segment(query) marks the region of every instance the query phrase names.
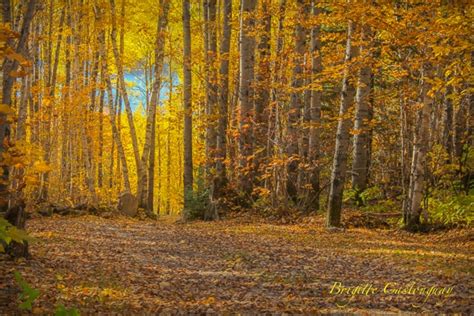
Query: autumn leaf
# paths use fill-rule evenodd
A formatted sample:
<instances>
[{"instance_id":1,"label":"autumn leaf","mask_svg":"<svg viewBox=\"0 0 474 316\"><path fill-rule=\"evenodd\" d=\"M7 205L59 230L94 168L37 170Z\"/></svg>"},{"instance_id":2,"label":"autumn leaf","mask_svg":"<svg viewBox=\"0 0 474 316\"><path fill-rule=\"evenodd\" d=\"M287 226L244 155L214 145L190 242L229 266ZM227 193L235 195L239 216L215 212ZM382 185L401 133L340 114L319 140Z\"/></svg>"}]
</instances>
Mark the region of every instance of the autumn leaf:
<instances>
[{"instance_id":1,"label":"autumn leaf","mask_svg":"<svg viewBox=\"0 0 474 316\"><path fill-rule=\"evenodd\" d=\"M12 71L8 74L11 76L17 78L26 76L29 73L23 70L18 70L16 71Z\"/></svg>"},{"instance_id":2,"label":"autumn leaf","mask_svg":"<svg viewBox=\"0 0 474 316\"><path fill-rule=\"evenodd\" d=\"M0 104L0 114L5 114L9 115L10 114L14 114L15 112L12 108L5 104Z\"/></svg>"},{"instance_id":3,"label":"autumn leaf","mask_svg":"<svg viewBox=\"0 0 474 316\"><path fill-rule=\"evenodd\" d=\"M45 173L43 172L48 172L52 170L51 167L47 163L43 162L35 162L33 166L33 170L36 172Z\"/></svg>"}]
</instances>

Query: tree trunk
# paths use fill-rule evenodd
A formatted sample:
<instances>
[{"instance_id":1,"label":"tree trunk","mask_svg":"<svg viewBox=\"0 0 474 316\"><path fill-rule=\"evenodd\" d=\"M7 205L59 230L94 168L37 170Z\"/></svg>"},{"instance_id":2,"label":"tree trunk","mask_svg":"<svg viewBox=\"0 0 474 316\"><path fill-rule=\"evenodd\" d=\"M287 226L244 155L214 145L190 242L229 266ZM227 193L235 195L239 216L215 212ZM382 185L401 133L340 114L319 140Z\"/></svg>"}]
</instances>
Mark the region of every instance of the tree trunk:
<instances>
[{"instance_id":1,"label":"tree trunk","mask_svg":"<svg viewBox=\"0 0 474 316\"><path fill-rule=\"evenodd\" d=\"M183 13L182 17L183 23L183 38L184 42L183 55L184 60L183 65L183 93L184 115L184 129L183 133L184 135L183 139L184 143L184 175L183 179L184 183L184 208L186 209L193 191L193 172L192 149L192 79L191 72L192 68L191 57L191 41L190 18L190 0L183 0ZM186 215L184 211L183 213L184 217Z\"/></svg>"},{"instance_id":2,"label":"tree trunk","mask_svg":"<svg viewBox=\"0 0 474 316\"><path fill-rule=\"evenodd\" d=\"M65 7L64 7L61 14L59 26L61 31L57 39L53 68L49 67L49 76L48 87L49 91L50 103L47 107L46 111L48 119L44 124L46 131L47 135L43 145L44 147L44 159L47 164L49 164L51 159L51 147L52 137L51 133L52 115L52 105L54 104L55 92L57 80L57 73L59 64L59 60L62 38L62 33L63 25L65 17ZM49 171L42 174L42 185L40 189L40 194L39 199L45 202L48 198L49 187ZM50 51L49 54L53 54ZM52 19L50 22L52 23Z\"/></svg>"},{"instance_id":3,"label":"tree trunk","mask_svg":"<svg viewBox=\"0 0 474 316\"><path fill-rule=\"evenodd\" d=\"M142 166L140 157L136 130L133 118L133 114L126 86L124 75L123 65L122 60L122 55L117 44L117 26L115 8L115 0L110 0L112 21L112 25L111 40L113 49L113 53L117 69L117 73L121 96L122 96L124 103L130 130L130 132L135 160L137 171L137 182L141 179L144 172L144 166ZM140 183L137 184L137 188L140 188Z\"/></svg>"},{"instance_id":4,"label":"tree trunk","mask_svg":"<svg viewBox=\"0 0 474 316\"><path fill-rule=\"evenodd\" d=\"M353 144L354 148L353 153L352 178L352 187L358 194L362 192L367 188L368 174L367 166L368 167L369 140L368 133L369 108L371 81L370 52L369 41L370 43L370 27L366 25L362 27L362 41L366 44L360 48L360 53L364 59L359 74L355 99L355 112L354 135Z\"/></svg>"},{"instance_id":5,"label":"tree trunk","mask_svg":"<svg viewBox=\"0 0 474 316\"><path fill-rule=\"evenodd\" d=\"M217 70L215 64L215 60L217 56L217 38L216 33L217 29L216 18L216 10L217 0L203 0L204 8L204 41L206 76L206 104L205 108L206 116L206 158L207 156L206 172L207 180L211 180L210 176L213 172L213 168L215 168L216 152L216 126L217 104L218 100L217 95L218 91L217 82Z\"/></svg>"},{"instance_id":6,"label":"tree trunk","mask_svg":"<svg viewBox=\"0 0 474 316\"><path fill-rule=\"evenodd\" d=\"M355 89L350 79L351 69L350 64L355 55L356 48L352 44L352 38L355 26L353 22L349 21L348 25L346 49L345 54L345 68L342 86L340 106L335 148L335 152L334 156L330 182L330 188L327 215L327 227L334 227L340 226L341 211L346 170L347 168L347 160L349 145L349 133L351 120L349 119L347 114L354 101Z\"/></svg>"},{"instance_id":7,"label":"tree trunk","mask_svg":"<svg viewBox=\"0 0 474 316\"><path fill-rule=\"evenodd\" d=\"M267 133L269 140L267 143L267 152L275 155L280 159L285 159L285 149L282 143L282 134L281 113L283 94L281 88L286 81L282 80L284 68L282 55L284 44L285 33L284 26L285 14L287 5L286 0L280 0L279 4L278 25L278 33L275 44L276 50L276 59L273 66L272 81L272 86L271 96L274 110L270 118L274 124L269 124ZM287 171L286 166L276 164L272 169L272 181L265 186L271 186L271 199L273 207L278 207L282 201L287 208L288 196L286 185L287 179L286 175Z\"/></svg>"},{"instance_id":8,"label":"tree trunk","mask_svg":"<svg viewBox=\"0 0 474 316\"><path fill-rule=\"evenodd\" d=\"M72 76L71 55L72 37L70 33L66 38L65 51L65 89L63 106L64 112L62 116L62 128L61 157L61 163L60 180L67 184L70 179L71 179L70 174L71 157L67 156L69 152L68 147L68 143L72 140L68 136L70 133L69 124L70 126L70 115L69 110L71 102L71 78ZM67 1L66 10L67 8L67 14L66 24L68 28L72 28L72 14L70 1Z\"/></svg>"},{"instance_id":9,"label":"tree trunk","mask_svg":"<svg viewBox=\"0 0 474 316\"><path fill-rule=\"evenodd\" d=\"M219 113L218 130L216 142L216 175L214 183L213 199L219 198L227 182L226 168L225 161L227 154L227 137L228 115L228 100L229 78L229 57L231 33L231 27L230 23L232 16L232 0L224 0L223 32L220 50L220 56L221 60L219 72L221 82L219 88Z\"/></svg>"},{"instance_id":10,"label":"tree trunk","mask_svg":"<svg viewBox=\"0 0 474 316\"><path fill-rule=\"evenodd\" d=\"M114 140L117 146L117 151L120 159L121 165L121 172L123 177L124 183L125 191L131 193L131 187L129 177L128 166L123 145L119 131L116 123L115 112L113 105L113 98L112 87L108 73L104 72L108 93L108 99L110 115L109 116Z\"/></svg>"},{"instance_id":11,"label":"tree trunk","mask_svg":"<svg viewBox=\"0 0 474 316\"><path fill-rule=\"evenodd\" d=\"M211 201L211 207L204 213L204 218L210 220L217 219L218 215L213 198L215 188L214 183L216 160L216 150L217 136L216 125L218 106L218 97L217 74L217 70L215 61L217 57L217 33L216 12L217 0L207 0L207 10L205 22L207 22L207 33L208 45L205 53L207 57L208 74L207 83L207 104L206 115L207 119L206 138L207 167L206 174L206 179L211 189L209 193L209 197Z\"/></svg>"},{"instance_id":12,"label":"tree trunk","mask_svg":"<svg viewBox=\"0 0 474 316\"><path fill-rule=\"evenodd\" d=\"M240 156L240 188L243 193L248 194L252 193L253 181L253 160L252 156L253 152L253 107L254 87L252 86L254 79L255 50L256 42L253 34L255 26L255 19L254 15L257 1L253 0L242 0L241 9L240 34L240 88L239 92L240 110L240 140L239 144Z\"/></svg>"},{"instance_id":13,"label":"tree trunk","mask_svg":"<svg viewBox=\"0 0 474 316\"><path fill-rule=\"evenodd\" d=\"M300 137L301 123L303 104L303 94L300 90L304 83L303 72L303 64L306 45L306 39L307 33L304 27L301 23L297 23L294 34L295 38L295 57L293 61L293 74L292 91L290 105L290 109L288 114L287 139L287 152L289 160L287 167L288 171L287 191L289 197L293 202L297 203L298 187L298 166L304 157L299 155L302 144L299 144ZM303 0L297 0L299 16L305 16L307 7Z\"/></svg>"},{"instance_id":14,"label":"tree trunk","mask_svg":"<svg viewBox=\"0 0 474 316\"><path fill-rule=\"evenodd\" d=\"M261 3L261 10L262 18L260 22L261 32L257 49L259 56L259 61L257 70L256 83L255 110L255 170L257 174L257 177L262 173L261 166L268 155L267 150L267 141L266 136L268 128L268 120L270 112L270 89L269 84L271 81L271 71L270 67L271 49L270 41L271 33L271 0L263 0ZM260 187L261 183L258 184Z\"/></svg>"},{"instance_id":15,"label":"tree trunk","mask_svg":"<svg viewBox=\"0 0 474 316\"><path fill-rule=\"evenodd\" d=\"M432 65L425 61L422 71L422 93L421 97L423 104L422 108L418 112L416 131L414 138L410 178L409 193L409 207L405 216L405 227L409 230L416 230L419 226L425 187L425 181L426 157L428 150L429 132L430 114L433 102L431 95L431 85L429 82L432 72Z\"/></svg>"},{"instance_id":16,"label":"tree trunk","mask_svg":"<svg viewBox=\"0 0 474 316\"><path fill-rule=\"evenodd\" d=\"M116 108L120 109L120 99L118 89L116 96L116 106L114 106L114 98L112 90L112 84L109 76L105 40L105 34L101 35L99 43L99 48L101 52L101 58L102 64L101 72L102 80L105 84L107 91L107 98L109 110L109 118L114 142L117 146L117 153L119 160L117 163L117 174L121 171L121 172L124 182L125 191L131 194L131 188L129 176L128 166L120 133L120 126L116 119ZM118 110L118 120L120 123L120 110ZM120 165L122 170L118 169ZM102 13L98 10L98 14ZM113 153L111 158L113 160ZM98 19L101 19L100 15Z\"/></svg>"},{"instance_id":17,"label":"tree trunk","mask_svg":"<svg viewBox=\"0 0 474 316\"><path fill-rule=\"evenodd\" d=\"M146 161L151 162L149 158L153 158L153 165L154 163L154 151L152 156L150 152L151 147L155 148L155 139L153 136L156 125L156 110L160 95L162 69L163 69L164 50L165 40L165 34L168 22L169 0L162 0L160 7L162 8L160 17L158 18L155 51L154 78L152 89L152 94L150 103L147 109L147 115L145 141L144 147L141 159L141 164L144 168L148 165ZM153 217L153 210L148 204L148 193L147 172L144 171L140 176L137 189L137 195L140 207L144 208L149 216ZM149 175L152 175L154 171L149 168L148 171Z\"/></svg>"},{"instance_id":18,"label":"tree trunk","mask_svg":"<svg viewBox=\"0 0 474 316\"><path fill-rule=\"evenodd\" d=\"M170 215L171 197L171 139L172 121L172 117L171 113L173 98L173 74L171 66L171 59L169 65L169 89L168 112L168 117L167 140L167 163L166 186L166 215ZM171 46L171 40L170 43Z\"/></svg>"},{"instance_id":19,"label":"tree trunk","mask_svg":"<svg viewBox=\"0 0 474 316\"><path fill-rule=\"evenodd\" d=\"M9 166L2 166L2 172L1 179L3 183L0 186L0 212L7 211L5 217L11 224L21 229L25 228L26 218L24 200L14 201L9 205L8 201L9 197L8 191L9 171ZM12 90L15 79L10 73L16 70L19 65L18 60L5 59L3 67L2 103L9 108L12 106ZM26 51L27 43L30 31L30 27L36 7L36 0L29 0L26 12L24 16L20 34L15 50L17 54L25 55ZM10 127L7 120L7 111L0 114L0 157L8 148L8 144L10 140ZM21 243L13 242L9 246L8 251L15 257L21 256L25 257L28 256L28 242ZM11 7L10 1L4 1L2 5L3 12L3 23L12 26ZM7 41L7 45L13 45L13 41Z\"/></svg>"},{"instance_id":20,"label":"tree trunk","mask_svg":"<svg viewBox=\"0 0 474 316\"><path fill-rule=\"evenodd\" d=\"M310 119L310 131L308 149L308 159L312 167L312 171L310 177L310 182L312 191L308 205L308 209L313 209L318 210L320 206L319 202L320 192L320 169L319 165L320 153L320 141L321 108L322 86L321 89L317 88L311 90ZM320 26L318 25L313 28L311 32L312 76L312 82L316 81L322 85L321 79L318 78L322 71L321 41L320 40ZM316 15L320 14L315 1L312 1L312 14Z\"/></svg>"},{"instance_id":21,"label":"tree trunk","mask_svg":"<svg viewBox=\"0 0 474 316\"><path fill-rule=\"evenodd\" d=\"M453 142L452 132L453 124L453 112L452 95L451 97L452 91L452 86L448 86L445 93L444 98L443 124L443 144L446 151L449 157L449 163L453 156L453 147L454 149Z\"/></svg>"}]
</instances>

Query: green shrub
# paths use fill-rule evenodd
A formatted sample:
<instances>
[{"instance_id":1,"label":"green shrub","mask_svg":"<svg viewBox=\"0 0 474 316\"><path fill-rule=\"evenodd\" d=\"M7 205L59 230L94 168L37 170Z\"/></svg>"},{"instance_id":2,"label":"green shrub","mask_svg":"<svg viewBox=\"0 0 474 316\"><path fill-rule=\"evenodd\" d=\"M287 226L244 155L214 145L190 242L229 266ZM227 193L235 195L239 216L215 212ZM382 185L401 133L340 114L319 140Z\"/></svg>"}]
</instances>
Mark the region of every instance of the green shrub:
<instances>
[{"instance_id":1,"label":"green shrub","mask_svg":"<svg viewBox=\"0 0 474 316\"><path fill-rule=\"evenodd\" d=\"M0 253L5 252L5 246L7 246L13 241L20 243L31 240L31 239L26 232L22 230L17 228L10 223L4 218L0 216Z\"/></svg>"},{"instance_id":2,"label":"green shrub","mask_svg":"<svg viewBox=\"0 0 474 316\"><path fill-rule=\"evenodd\" d=\"M463 225L470 226L474 219L474 195L470 194L471 195L464 195L448 196L444 197L434 196L428 199L428 209L429 217L433 222L453 226Z\"/></svg>"},{"instance_id":3,"label":"green shrub","mask_svg":"<svg viewBox=\"0 0 474 316\"><path fill-rule=\"evenodd\" d=\"M197 169L197 174L195 178L195 185L193 190L185 192L184 197L183 219L187 221L194 220L202 220L205 216L210 204L209 197L209 190L205 184L205 169L201 166Z\"/></svg>"},{"instance_id":4,"label":"green shrub","mask_svg":"<svg viewBox=\"0 0 474 316\"><path fill-rule=\"evenodd\" d=\"M209 208L209 189L201 189L193 192L189 191L185 193L185 207L183 211L185 220L190 220L203 219L206 213Z\"/></svg>"},{"instance_id":5,"label":"green shrub","mask_svg":"<svg viewBox=\"0 0 474 316\"><path fill-rule=\"evenodd\" d=\"M375 203L368 205L365 206L361 208L362 211L374 213L384 213L399 210L400 208L398 201L391 199L387 199L385 200L379 200Z\"/></svg>"},{"instance_id":6,"label":"green shrub","mask_svg":"<svg viewBox=\"0 0 474 316\"><path fill-rule=\"evenodd\" d=\"M19 306L19 308L23 310L27 310L31 311L32 307L32 304L40 294L39 290L35 289L32 288L24 279L19 272L15 271L14 273L15 279L19 286L20 286L21 292L19 295L19 298L21 302Z\"/></svg>"},{"instance_id":7,"label":"green shrub","mask_svg":"<svg viewBox=\"0 0 474 316\"><path fill-rule=\"evenodd\" d=\"M363 191L358 190L354 189L345 190L344 193L344 199L343 197L344 202L347 202L351 200L356 202L356 204L360 206L365 205L372 201L377 200L383 199L383 193L382 189L376 186L375 186L367 188Z\"/></svg>"},{"instance_id":8,"label":"green shrub","mask_svg":"<svg viewBox=\"0 0 474 316\"><path fill-rule=\"evenodd\" d=\"M65 307L62 304L58 306L57 307L54 315L57 316L78 316L80 315L79 311L75 308L69 308L69 309Z\"/></svg>"},{"instance_id":9,"label":"green shrub","mask_svg":"<svg viewBox=\"0 0 474 316\"><path fill-rule=\"evenodd\" d=\"M21 290L19 295L19 299L21 302L19 306L20 310L25 310L32 311L32 305L39 296L41 292L37 289L32 288L30 284L26 281L18 271L14 272L15 279ZM56 307L54 315L57 316L78 316L80 315L79 311L75 308L67 308L61 304Z\"/></svg>"}]
</instances>

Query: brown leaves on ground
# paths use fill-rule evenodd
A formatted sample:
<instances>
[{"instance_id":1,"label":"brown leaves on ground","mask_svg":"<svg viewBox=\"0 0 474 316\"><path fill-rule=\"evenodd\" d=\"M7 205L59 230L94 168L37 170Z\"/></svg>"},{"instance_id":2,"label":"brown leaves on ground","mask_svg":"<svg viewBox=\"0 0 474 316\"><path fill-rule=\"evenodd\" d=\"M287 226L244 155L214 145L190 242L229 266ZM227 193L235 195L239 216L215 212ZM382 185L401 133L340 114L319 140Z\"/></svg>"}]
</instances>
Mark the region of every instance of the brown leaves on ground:
<instances>
[{"instance_id":1,"label":"brown leaves on ground","mask_svg":"<svg viewBox=\"0 0 474 316\"><path fill-rule=\"evenodd\" d=\"M19 270L31 285L42 292L32 311L38 314L51 313L56 305L75 306L82 314L105 313L132 314L158 312L182 313L197 312L217 313L226 312L280 312L301 313L350 311L364 313L409 311L416 314L424 311L472 314L473 289L472 285L473 247L472 229L424 235L415 235L392 230L371 231L362 229L329 232L316 223L293 225L254 224L233 220L205 223L177 224L163 218L156 222L121 219L115 220L86 216L82 217L39 218L29 222L29 231L38 240L31 246L32 260L13 262L0 256L0 314L15 314L17 305L13 271ZM357 295L353 298L329 293L335 281L348 286L368 284L381 288L389 281L404 285L415 281L417 286L454 286L453 295L444 299L432 296L423 303L424 297L413 295L391 295L380 293L373 295Z\"/></svg>"}]
</instances>

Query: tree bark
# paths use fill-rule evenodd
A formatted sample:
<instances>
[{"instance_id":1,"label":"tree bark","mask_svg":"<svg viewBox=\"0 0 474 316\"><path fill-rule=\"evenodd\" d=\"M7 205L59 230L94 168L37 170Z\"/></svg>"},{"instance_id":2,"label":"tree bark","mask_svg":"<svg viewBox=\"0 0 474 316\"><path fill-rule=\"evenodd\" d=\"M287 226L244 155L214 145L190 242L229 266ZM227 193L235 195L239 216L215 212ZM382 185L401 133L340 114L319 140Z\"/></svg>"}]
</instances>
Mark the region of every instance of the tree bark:
<instances>
[{"instance_id":1,"label":"tree bark","mask_svg":"<svg viewBox=\"0 0 474 316\"><path fill-rule=\"evenodd\" d=\"M430 114L433 102L431 94L431 85L429 82L432 72L432 66L429 62L424 62L422 72L422 93L421 97L423 104L422 108L418 112L416 131L414 139L409 190L409 205L408 212L405 216L405 227L409 230L416 230L420 224L420 217L422 209L422 202L424 195L426 176L425 172L426 164L426 157L428 150L429 132Z\"/></svg>"},{"instance_id":2,"label":"tree bark","mask_svg":"<svg viewBox=\"0 0 474 316\"><path fill-rule=\"evenodd\" d=\"M216 33L217 29L216 18L216 12L217 0L203 0L204 8L204 41L206 76L206 103L205 107L206 117L206 158L207 156L206 170L207 180L211 182L212 176L215 172L216 154L216 140L217 134L216 127L217 109L218 103L217 70L215 64L215 60L217 56L217 38Z\"/></svg>"},{"instance_id":3,"label":"tree bark","mask_svg":"<svg viewBox=\"0 0 474 316\"><path fill-rule=\"evenodd\" d=\"M444 95L444 100L443 123L443 145L449 157L448 163L452 160L453 156L453 149L454 147L452 134L453 124L453 110L452 95L451 97L452 91L452 86L448 86Z\"/></svg>"},{"instance_id":4,"label":"tree bark","mask_svg":"<svg viewBox=\"0 0 474 316\"><path fill-rule=\"evenodd\" d=\"M183 179L184 183L184 208L188 208L189 199L193 191L193 172L192 149L192 79L191 72L192 68L191 57L191 41L190 18L190 0L183 0L183 13L182 17L183 23L183 38L184 42L183 53L183 72L184 76L183 85L184 122L183 140L184 144L184 175ZM184 217L186 215L184 211L183 213Z\"/></svg>"},{"instance_id":5,"label":"tree bark","mask_svg":"<svg viewBox=\"0 0 474 316\"><path fill-rule=\"evenodd\" d=\"M57 74L59 63L59 59L62 40L62 32L65 16L65 6L62 10L59 25L61 31L57 39L56 47L55 51L54 62L53 68L49 67L49 79L48 83L49 95L51 103L48 105L46 110L48 119L44 124L44 126L47 131L47 135L43 145L44 147L44 159L47 164L49 164L51 159L51 144L52 140L51 134L52 106L54 103L55 93L57 81ZM49 185L49 171L42 174L42 185L40 189L40 200L45 201L48 199ZM49 52L50 56L53 52ZM50 22L52 23L52 19Z\"/></svg>"},{"instance_id":6,"label":"tree bark","mask_svg":"<svg viewBox=\"0 0 474 316\"><path fill-rule=\"evenodd\" d=\"M300 23L297 23L294 33L295 39L295 46L294 50L295 56L293 62L293 72L292 91L290 105L290 109L288 115L287 138L287 152L289 160L287 166L288 174L287 187L288 197L295 203L297 202L298 188L298 166L304 157L299 155L302 144L300 144L302 111L303 107L303 94L300 90L304 83L303 72L303 64L306 45L306 41L307 33L304 26ZM305 16L307 7L304 0L297 0L299 16Z\"/></svg>"},{"instance_id":7,"label":"tree bark","mask_svg":"<svg viewBox=\"0 0 474 316\"><path fill-rule=\"evenodd\" d=\"M260 22L261 33L257 49L259 56L259 61L257 70L256 83L257 83L255 101L255 159L255 169L257 178L262 173L261 166L268 155L267 150L267 141L266 136L268 128L268 120L270 112L270 89L269 84L271 81L271 70L270 66L271 50L270 40L271 36L271 0L261 0L261 10L262 18Z\"/></svg>"},{"instance_id":8,"label":"tree bark","mask_svg":"<svg viewBox=\"0 0 474 316\"><path fill-rule=\"evenodd\" d=\"M105 84L105 89L107 89L107 98L109 111L109 115L108 115L111 127L114 142L117 146L117 155L118 155L121 167L121 172L124 182L125 191L131 194L131 188L129 176L128 166L120 133L120 129L117 123L116 116L116 108L120 107L118 92L117 89L116 100L116 106L114 106L114 98L111 80L108 71L107 53L105 41L105 33L102 33L99 39L99 46L101 62L101 79ZM101 18L101 10L97 11L99 21ZM120 111L118 111L119 115L118 119L120 122ZM119 162L117 162L117 169L119 166ZM113 159L113 153L110 158ZM120 170L116 173L118 174Z\"/></svg>"},{"instance_id":9,"label":"tree bark","mask_svg":"<svg viewBox=\"0 0 474 316\"><path fill-rule=\"evenodd\" d=\"M221 82L219 88L219 113L218 130L216 142L216 177L214 182L213 199L220 197L223 189L227 182L226 168L225 161L227 154L227 137L228 115L228 100L229 78L229 57L231 33L231 27L230 23L232 16L232 0L224 0L223 32L220 50L220 56L221 60L219 72Z\"/></svg>"},{"instance_id":10,"label":"tree bark","mask_svg":"<svg viewBox=\"0 0 474 316\"><path fill-rule=\"evenodd\" d=\"M362 40L365 44L360 47L360 54L364 59L362 62L363 64L359 72L355 101L355 112L354 135L353 144L354 148L353 153L352 178L352 187L356 192L361 193L367 188L368 176L368 170L369 138L368 132L369 109L371 81L370 50L370 35L371 31L368 25L362 26Z\"/></svg>"},{"instance_id":11,"label":"tree bark","mask_svg":"<svg viewBox=\"0 0 474 316\"><path fill-rule=\"evenodd\" d=\"M144 166L142 166L140 157L136 130L133 118L133 114L126 86L124 75L123 64L122 59L122 55L117 44L117 26L115 8L115 0L110 0L112 21L112 26L111 39L113 51L114 58L116 63L117 73L121 96L122 96L124 103L130 130L134 156L137 169L137 182L141 179L144 172ZM140 183L137 183L137 189L140 187Z\"/></svg>"},{"instance_id":12,"label":"tree bark","mask_svg":"<svg viewBox=\"0 0 474 316\"><path fill-rule=\"evenodd\" d=\"M172 119L172 115L173 93L174 86L173 83L173 74L171 66L171 59L169 65L169 89L168 112L168 117L167 140L167 163L166 186L166 215L169 215L171 211L170 209L171 205L171 141ZM170 43L171 46L171 40Z\"/></svg>"},{"instance_id":13,"label":"tree bark","mask_svg":"<svg viewBox=\"0 0 474 316\"><path fill-rule=\"evenodd\" d=\"M256 42L253 34L255 26L255 19L254 15L257 1L253 0L242 0L241 9L240 34L240 88L239 92L240 110L240 140L239 144L240 156L240 188L243 193L248 194L252 193L253 183L253 142L253 109L254 87L252 86L255 76L254 66L255 62L255 52Z\"/></svg>"},{"instance_id":14,"label":"tree bark","mask_svg":"<svg viewBox=\"0 0 474 316\"><path fill-rule=\"evenodd\" d=\"M320 207L319 201L320 193L320 168L319 164L320 154L320 139L321 109L322 87L312 88L311 93L310 116L310 131L308 149L308 159L311 165L312 171L311 170L310 181L312 191L308 205L308 209L313 209L318 210ZM322 71L321 43L320 38L320 26L318 25L311 30L311 48L312 62L311 60L312 81L322 85L321 79L317 80ZM316 5L316 1L312 0L312 14L316 16L320 13Z\"/></svg>"},{"instance_id":15,"label":"tree bark","mask_svg":"<svg viewBox=\"0 0 474 316\"><path fill-rule=\"evenodd\" d=\"M340 226L341 211L346 170L347 168L347 160L349 144L349 132L351 120L348 117L348 112L354 101L355 89L350 79L351 72L351 68L350 64L355 56L356 47L351 44L355 26L353 22L349 20L348 24L347 39L345 55L345 68L341 94L340 106L333 163L330 182L330 188L327 215L327 227L334 227Z\"/></svg>"},{"instance_id":16,"label":"tree bark","mask_svg":"<svg viewBox=\"0 0 474 316\"><path fill-rule=\"evenodd\" d=\"M1 177L2 182L6 182L0 185L0 211L6 212L5 218L13 225L21 229L25 228L26 217L25 210L25 206L23 201L14 201L9 205L8 201L9 197L8 189L9 173L9 166L2 166ZM13 60L6 58L3 65L3 70L2 103L9 108L12 106L12 90L15 79L10 73L16 70L19 64L17 60ZM15 50L17 54L25 55L26 51L27 43L30 31L30 27L36 8L36 0L29 0L26 11L24 16L19 38ZM0 113L0 157L8 148L8 144L10 140L10 127L8 123L6 113ZM20 243L12 242L9 247L8 251L16 257L21 256L25 257L28 256L28 242ZM3 23L8 24L12 27L11 6L10 1L4 1L2 5L3 12ZM12 46L14 41L8 41L7 45Z\"/></svg>"},{"instance_id":17,"label":"tree bark","mask_svg":"<svg viewBox=\"0 0 474 316\"><path fill-rule=\"evenodd\" d=\"M163 67L164 54L165 34L168 23L169 0L162 0L160 4L161 13L157 23L157 30L155 48L154 80L153 82L151 100L147 110L146 132L145 137L145 142L141 159L141 164L144 168L148 165L148 171L142 173L137 188L137 195L140 207L144 208L149 216L153 216L153 210L148 204L149 187L147 182L153 174L154 170L150 170L150 164L154 162L154 152L150 154L151 148L155 146L155 141L154 134L156 126L156 110L160 95L161 82L161 78ZM154 195L152 191L150 195Z\"/></svg>"}]
</instances>

